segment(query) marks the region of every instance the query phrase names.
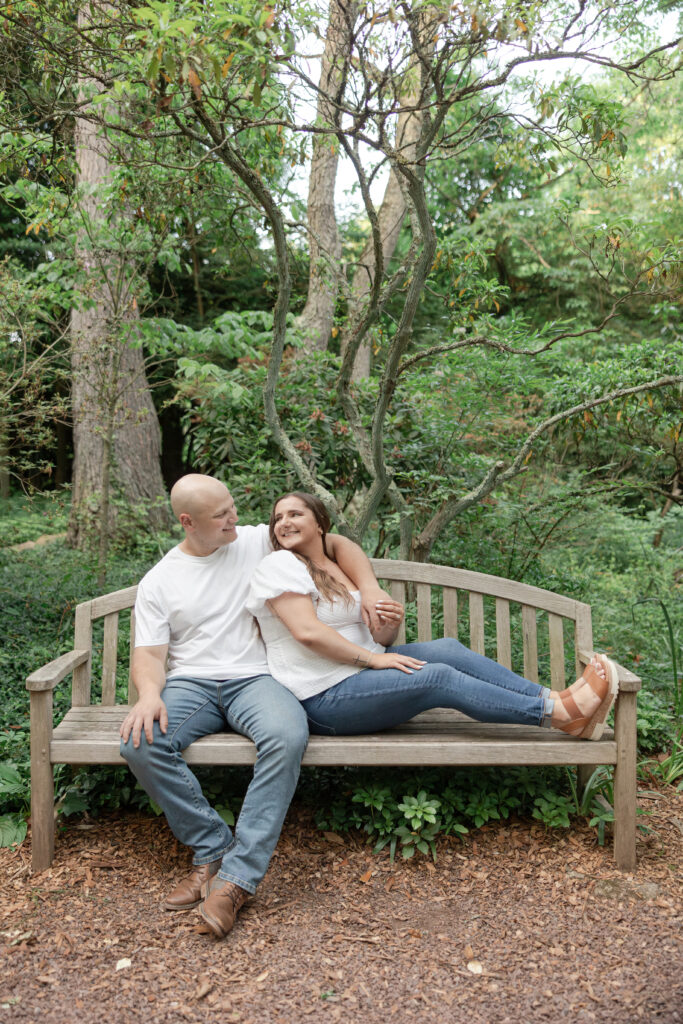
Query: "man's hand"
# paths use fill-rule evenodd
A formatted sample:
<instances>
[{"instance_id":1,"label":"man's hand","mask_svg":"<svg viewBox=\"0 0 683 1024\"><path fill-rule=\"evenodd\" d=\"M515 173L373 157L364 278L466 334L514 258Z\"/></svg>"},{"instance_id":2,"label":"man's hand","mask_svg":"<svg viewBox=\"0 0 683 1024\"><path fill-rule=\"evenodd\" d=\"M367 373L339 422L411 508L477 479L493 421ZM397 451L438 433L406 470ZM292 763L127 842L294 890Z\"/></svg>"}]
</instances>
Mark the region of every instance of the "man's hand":
<instances>
[{"instance_id":1,"label":"man's hand","mask_svg":"<svg viewBox=\"0 0 683 1024\"><path fill-rule=\"evenodd\" d=\"M385 625L387 620L383 606L393 610L397 607L403 608L375 583L374 586L365 587L361 589L361 612L363 620L373 634ZM392 622L395 616L392 614Z\"/></svg>"},{"instance_id":2,"label":"man's hand","mask_svg":"<svg viewBox=\"0 0 683 1024\"><path fill-rule=\"evenodd\" d=\"M153 743L153 724L155 720L159 721L161 731L165 734L168 726L168 720L167 709L160 695L154 694L140 699L129 712L121 725L120 734L126 744L132 731L133 745L137 749L140 745L141 735L143 731L149 744Z\"/></svg>"}]
</instances>

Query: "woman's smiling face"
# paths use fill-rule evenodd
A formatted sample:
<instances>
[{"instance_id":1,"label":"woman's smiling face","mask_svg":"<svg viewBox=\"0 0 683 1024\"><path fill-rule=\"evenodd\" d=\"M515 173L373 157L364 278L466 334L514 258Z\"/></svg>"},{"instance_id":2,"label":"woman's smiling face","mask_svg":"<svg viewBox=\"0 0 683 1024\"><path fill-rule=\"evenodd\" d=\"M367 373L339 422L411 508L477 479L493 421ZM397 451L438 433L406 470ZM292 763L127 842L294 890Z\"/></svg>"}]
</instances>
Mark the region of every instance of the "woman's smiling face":
<instances>
[{"instance_id":1,"label":"woman's smiling face","mask_svg":"<svg viewBox=\"0 0 683 1024\"><path fill-rule=\"evenodd\" d=\"M304 550L315 545L315 540L320 541L322 531L312 510L300 498L289 496L280 500L276 505L273 518L274 535L281 547L287 550Z\"/></svg>"}]
</instances>

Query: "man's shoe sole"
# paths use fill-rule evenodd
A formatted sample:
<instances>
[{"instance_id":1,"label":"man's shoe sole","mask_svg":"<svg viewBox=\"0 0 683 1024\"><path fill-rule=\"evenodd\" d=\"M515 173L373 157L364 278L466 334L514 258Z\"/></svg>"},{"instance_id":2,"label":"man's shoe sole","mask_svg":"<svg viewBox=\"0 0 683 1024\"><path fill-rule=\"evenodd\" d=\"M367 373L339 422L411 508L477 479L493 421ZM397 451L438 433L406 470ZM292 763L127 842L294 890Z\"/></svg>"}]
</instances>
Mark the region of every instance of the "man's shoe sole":
<instances>
[{"instance_id":1,"label":"man's shoe sole","mask_svg":"<svg viewBox=\"0 0 683 1024\"><path fill-rule=\"evenodd\" d=\"M202 904L199 911L202 917L213 933L220 939L224 938L228 934L214 919L207 915L204 909L204 905Z\"/></svg>"},{"instance_id":2,"label":"man's shoe sole","mask_svg":"<svg viewBox=\"0 0 683 1024\"><path fill-rule=\"evenodd\" d=\"M196 907L202 902L201 898L194 902L182 905L177 905L166 903L162 903L162 909L166 911L177 912L187 912Z\"/></svg>"}]
</instances>

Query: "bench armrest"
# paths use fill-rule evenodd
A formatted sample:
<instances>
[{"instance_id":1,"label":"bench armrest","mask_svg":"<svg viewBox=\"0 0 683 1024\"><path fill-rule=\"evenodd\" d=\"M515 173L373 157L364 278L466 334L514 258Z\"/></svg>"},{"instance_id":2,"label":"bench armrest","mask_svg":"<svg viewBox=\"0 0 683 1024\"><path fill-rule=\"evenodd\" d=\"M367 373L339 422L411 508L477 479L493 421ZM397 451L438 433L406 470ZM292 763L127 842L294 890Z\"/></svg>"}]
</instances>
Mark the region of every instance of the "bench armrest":
<instances>
[{"instance_id":1,"label":"bench armrest","mask_svg":"<svg viewBox=\"0 0 683 1024\"><path fill-rule=\"evenodd\" d=\"M75 668L87 661L90 654L89 650L73 650L48 663L31 674L26 681L26 688L30 691L36 692L52 690Z\"/></svg>"},{"instance_id":2,"label":"bench armrest","mask_svg":"<svg viewBox=\"0 0 683 1024\"><path fill-rule=\"evenodd\" d=\"M614 662L618 671L619 685L620 692L638 692L641 688L642 682L640 678L626 668ZM578 653L581 664L585 666L589 663L595 652L590 652L580 649Z\"/></svg>"}]
</instances>

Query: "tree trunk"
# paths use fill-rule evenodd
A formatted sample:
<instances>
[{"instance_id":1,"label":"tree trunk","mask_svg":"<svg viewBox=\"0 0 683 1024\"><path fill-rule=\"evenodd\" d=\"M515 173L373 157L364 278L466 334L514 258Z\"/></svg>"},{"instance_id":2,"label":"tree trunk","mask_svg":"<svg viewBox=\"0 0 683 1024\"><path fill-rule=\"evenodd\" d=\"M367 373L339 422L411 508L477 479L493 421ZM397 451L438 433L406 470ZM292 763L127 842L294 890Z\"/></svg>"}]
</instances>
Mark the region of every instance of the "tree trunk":
<instances>
[{"instance_id":1,"label":"tree trunk","mask_svg":"<svg viewBox=\"0 0 683 1024\"><path fill-rule=\"evenodd\" d=\"M392 167L378 214L379 225L385 270L394 252L407 206L401 187L398 175ZM376 267L373 240L371 236L367 241L359 260L350 288L349 317L360 307L372 290L376 272ZM395 149L403 162L414 163L416 145L421 131L422 115L420 110L404 109L399 113L397 121ZM355 358L352 379L359 380L369 376L371 365L371 343L368 338L361 346ZM419 84L415 84L403 98L404 107L410 108L419 104Z\"/></svg>"},{"instance_id":2,"label":"tree trunk","mask_svg":"<svg viewBox=\"0 0 683 1024\"><path fill-rule=\"evenodd\" d=\"M107 144L91 121L79 118L75 133L79 188L88 187L80 199L79 210L83 226L78 239L79 258L87 281L82 298L90 300L90 308L73 308L71 319L72 411L74 452L72 509L67 540L74 546L83 547L94 535L113 532L115 516L109 511L116 506L102 499L111 479L111 490L133 508L144 507L149 522L157 526L168 521L166 494L160 470L160 429L146 378L142 348L132 345L138 315L132 286L135 272L111 243L113 235L107 231L108 216L101 191L110 178ZM113 444L107 444L107 422L113 417L114 429ZM81 10L78 23L84 25L88 16Z\"/></svg>"},{"instance_id":3,"label":"tree trunk","mask_svg":"<svg viewBox=\"0 0 683 1024\"><path fill-rule=\"evenodd\" d=\"M331 0L329 21L322 61L318 98L316 124L330 129L330 134L314 134L313 138L307 209L310 253L309 282L307 302L297 322L305 337L306 351L326 350L331 332L341 272L341 243L337 227L334 198L340 144L334 134L340 121L337 104L343 94L350 55L350 46L356 5L342 0Z\"/></svg>"}]
</instances>

